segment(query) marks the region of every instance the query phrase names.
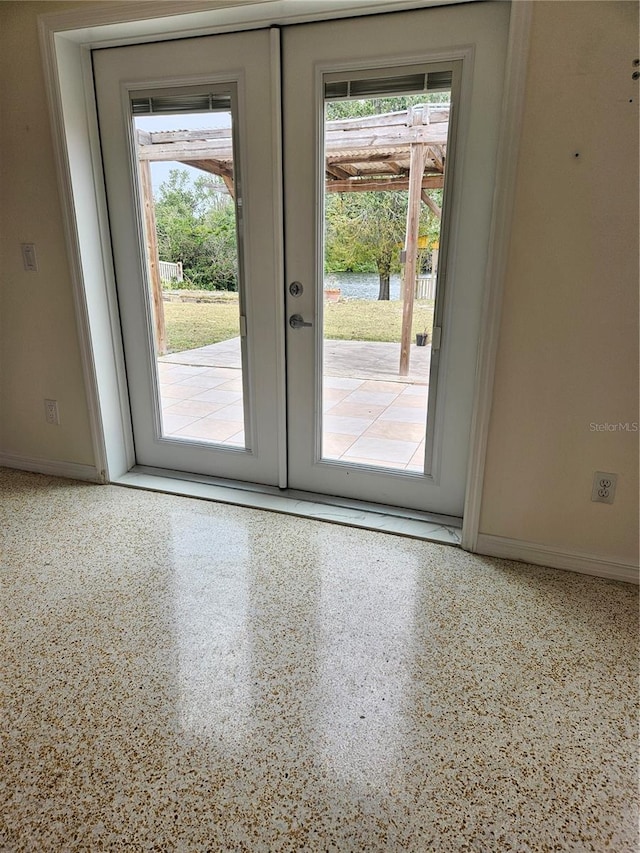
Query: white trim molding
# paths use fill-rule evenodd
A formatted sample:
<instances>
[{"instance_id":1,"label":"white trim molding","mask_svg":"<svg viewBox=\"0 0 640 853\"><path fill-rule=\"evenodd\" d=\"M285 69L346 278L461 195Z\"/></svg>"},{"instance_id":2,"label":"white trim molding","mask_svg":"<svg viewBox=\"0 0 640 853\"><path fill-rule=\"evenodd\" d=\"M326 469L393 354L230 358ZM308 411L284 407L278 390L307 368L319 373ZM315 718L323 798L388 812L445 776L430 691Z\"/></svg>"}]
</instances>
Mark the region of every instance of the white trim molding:
<instances>
[{"instance_id":1,"label":"white trim molding","mask_svg":"<svg viewBox=\"0 0 640 853\"><path fill-rule=\"evenodd\" d=\"M475 553L500 558L553 568L567 570L589 575L636 584L640 584L640 569L637 565L603 557L559 549L545 545L486 534L478 534Z\"/></svg>"},{"instance_id":2,"label":"white trim molding","mask_svg":"<svg viewBox=\"0 0 640 853\"><path fill-rule=\"evenodd\" d=\"M103 484L106 480L99 473L95 466L71 462L30 457L5 453L0 453L0 467L8 468L71 479Z\"/></svg>"},{"instance_id":3,"label":"white trim molding","mask_svg":"<svg viewBox=\"0 0 640 853\"><path fill-rule=\"evenodd\" d=\"M457 4L461 2L480 2L478 0L373 0L133 0L106 6L82 5L65 11L43 14L40 19L44 27L54 33L63 34L71 40L86 47L103 47L198 36L207 34L303 23Z\"/></svg>"},{"instance_id":4,"label":"white trim molding","mask_svg":"<svg viewBox=\"0 0 640 853\"><path fill-rule=\"evenodd\" d=\"M482 312L475 381L474 402L470 434L469 461L467 472L467 488L463 515L462 546L465 550L476 551L479 529L485 467L504 287L510 243L519 149L523 121L532 13L532 0L519 0L511 4L509 40L505 72L505 79L491 230L485 279L484 303Z\"/></svg>"}]
</instances>

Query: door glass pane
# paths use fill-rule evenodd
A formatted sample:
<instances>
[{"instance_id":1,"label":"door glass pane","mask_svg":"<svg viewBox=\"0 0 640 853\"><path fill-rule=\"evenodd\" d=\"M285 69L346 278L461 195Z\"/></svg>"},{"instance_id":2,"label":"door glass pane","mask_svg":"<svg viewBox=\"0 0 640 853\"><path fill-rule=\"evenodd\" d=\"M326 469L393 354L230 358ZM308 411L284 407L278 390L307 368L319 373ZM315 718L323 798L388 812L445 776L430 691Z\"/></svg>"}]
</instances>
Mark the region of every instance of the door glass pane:
<instances>
[{"instance_id":1,"label":"door glass pane","mask_svg":"<svg viewBox=\"0 0 640 853\"><path fill-rule=\"evenodd\" d=\"M417 473L424 472L429 380L451 92L451 71L432 73L394 75L385 91L385 80L371 75L355 81L339 81L331 74L325 85L325 151L322 458L333 461ZM375 96L361 97L361 92L374 92Z\"/></svg>"},{"instance_id":2,"label":"door glass pane","mask_svg":"<svg viewBox=\"0 0 640 853\"><path fill-rule=\"evenodd\" d=\"M210 442L224 446L245 448L245 408L241 338L239 231L236 197L237 177L234 169L232 108L229 96L217 98L206 93L171 98L170 89L165 97L136 97L132 102L145 230L150 306L153 323L162 437L185 441Z\"/></svg>"}]
</instances>

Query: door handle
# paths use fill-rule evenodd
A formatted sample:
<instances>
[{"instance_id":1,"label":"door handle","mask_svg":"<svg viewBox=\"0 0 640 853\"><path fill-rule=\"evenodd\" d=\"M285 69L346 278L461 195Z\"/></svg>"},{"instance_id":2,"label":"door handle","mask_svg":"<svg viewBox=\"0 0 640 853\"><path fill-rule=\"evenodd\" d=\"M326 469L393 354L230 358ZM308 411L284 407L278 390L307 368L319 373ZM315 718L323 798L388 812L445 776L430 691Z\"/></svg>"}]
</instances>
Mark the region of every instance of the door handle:
<instances>
[{"instance_id":1,"label":"door handle","mask_svg":"<svg viewBox=\"0 0 640 853\"><path fill-rule=\"evenodd\" d=\"M289 325L294 329L298 329L304 327L311 327L313 323L304 321L303 317L299 314L293 314L289 320Z\"/></svg>"}]
</instances>

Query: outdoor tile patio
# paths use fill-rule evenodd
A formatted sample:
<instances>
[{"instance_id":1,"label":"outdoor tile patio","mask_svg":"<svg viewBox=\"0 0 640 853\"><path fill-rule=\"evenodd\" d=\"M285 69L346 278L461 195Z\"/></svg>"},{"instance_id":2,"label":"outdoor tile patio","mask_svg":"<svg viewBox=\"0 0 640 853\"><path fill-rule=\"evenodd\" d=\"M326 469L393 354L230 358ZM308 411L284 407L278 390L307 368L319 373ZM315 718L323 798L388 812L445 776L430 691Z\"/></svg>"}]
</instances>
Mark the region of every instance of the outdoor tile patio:
<instances>
[{"instance_id":1,"label":"outdoor tile patio","mask_svg":"<svg viewBox=\"0 0 640 853\"><path fill-rule=\"evenodd\" d=\"M397 349L394 345L356 342L330 341L326 345L323 396L323 456L328 459L419 472L423 468L426 414L429 347L412 353L413 368L406 380L400 381L394 374ZM164 434L239 447L244 446L244 427L239 339L164 357L158 364L159 370Z\"/></svg>"}]
</instances>

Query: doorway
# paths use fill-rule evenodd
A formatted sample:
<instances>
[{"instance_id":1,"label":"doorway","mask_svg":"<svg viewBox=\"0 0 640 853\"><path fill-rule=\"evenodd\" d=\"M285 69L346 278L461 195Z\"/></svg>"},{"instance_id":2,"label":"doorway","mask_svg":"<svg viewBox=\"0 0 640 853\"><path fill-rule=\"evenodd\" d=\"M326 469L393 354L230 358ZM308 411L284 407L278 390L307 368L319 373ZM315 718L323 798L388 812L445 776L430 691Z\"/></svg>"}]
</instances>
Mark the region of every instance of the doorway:
<instances>
[{"instance_id":1,"label":"doorway","mask_svg":"<svg viewBox=\"0 0 640 853\"><path fill-rule=\"evenodd\" d=\"M267 30L95 51L94 66L137 463L456 515L462 515L482 277L488 236L502 74L501 62L460 44L463 20L476 41L506 40L508 8L483 3L481 32L457 9L440 9L284 28L281 37ZM189 305L184 293L194 287L163 287L156 260L163 263L165 279L181 261L154 254L158 207L182 178L163 189L149 173L159 161L202 166L200 187L228 220L232 233L232 286ZM375 298L331 293L337 243L350 244L362 255L349 263L381 265L366 247L375 243L362 224L378 203L383 212L377 223L403 224L400 235L390 232L391 264ZM209 315L213 341L188 339L186 350L168 344L160 320L185 305ZM280 102L281 98L285 226L279 222L280 151ZM236 311L229 338L220 341L214 323ZM356 318L362 326L371 315L371 338L363 340L360 327L344 330ZM155 227L144 215L154 194ZM153 130L159 116L178 124ZM281 272L281 243L286 247L286 275ZM397 331L389 330L390 312L395 313Z\"/></svg>"}]
</instances>

